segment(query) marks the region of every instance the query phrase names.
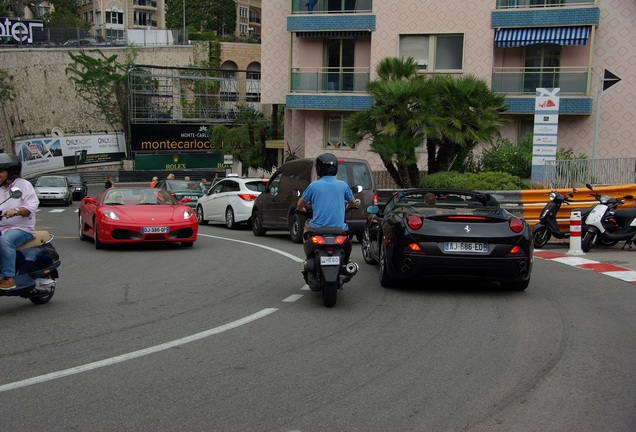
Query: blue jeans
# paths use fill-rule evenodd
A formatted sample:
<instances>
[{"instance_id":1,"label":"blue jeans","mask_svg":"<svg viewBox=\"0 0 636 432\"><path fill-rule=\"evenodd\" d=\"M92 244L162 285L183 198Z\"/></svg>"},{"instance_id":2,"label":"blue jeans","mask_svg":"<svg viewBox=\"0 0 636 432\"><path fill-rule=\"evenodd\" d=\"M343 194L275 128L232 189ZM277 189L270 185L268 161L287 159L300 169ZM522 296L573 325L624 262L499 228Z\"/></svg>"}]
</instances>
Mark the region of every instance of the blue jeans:
<instances>
[{"instance_id":1,"label":"blue jeans","mask_svg":"<svg viewBox=\"0 0 636 432\"><path fill-rule=\"evenodd\" d=\"M2 265L2 277L15 277L16 248L26 243L35 237L31 234L19 229L11 229L0 236L0 257Z\"/></svg>"}]
</instances>

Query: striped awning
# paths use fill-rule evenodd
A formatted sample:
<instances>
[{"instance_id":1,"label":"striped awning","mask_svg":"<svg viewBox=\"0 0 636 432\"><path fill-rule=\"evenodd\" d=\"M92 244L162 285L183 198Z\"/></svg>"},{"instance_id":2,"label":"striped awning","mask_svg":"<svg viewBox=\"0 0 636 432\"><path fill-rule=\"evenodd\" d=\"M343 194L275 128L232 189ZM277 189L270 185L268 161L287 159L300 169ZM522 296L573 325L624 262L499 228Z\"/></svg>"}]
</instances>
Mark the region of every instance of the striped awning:
<instances>
[{"instance_id":1,"label":"striped awning","mask_svg":"<svg viewBox=\"0 0 636 432\"><path fill-rule=\"evenodd\" d=\"M586 45L590 30L590 26L575 26L571 27L556 27L534 28L504 28L496 30L495 43L497 47L518 47L543 43L550 43L571 46Z\"/></svg>"},{"instance_id":2,"label":"striped awning","mask_svg":"<svg viewBox=\"0 0 636 432\"><path fill-rule=\"evenodd\" d=\"M314 37L318 38L331 37L359 37L370 36L371 32L367 30L357 30L335 31L304 31L296 32L296 37Z\"/></svg>"}]
</instances>

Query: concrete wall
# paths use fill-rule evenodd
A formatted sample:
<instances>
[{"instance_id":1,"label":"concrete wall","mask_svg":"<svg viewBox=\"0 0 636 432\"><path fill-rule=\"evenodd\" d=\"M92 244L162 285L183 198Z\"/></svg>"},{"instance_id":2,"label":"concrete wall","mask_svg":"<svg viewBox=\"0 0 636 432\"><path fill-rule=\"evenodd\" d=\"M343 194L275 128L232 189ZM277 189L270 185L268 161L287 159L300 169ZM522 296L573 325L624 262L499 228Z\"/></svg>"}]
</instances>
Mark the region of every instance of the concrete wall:
<instances>
[{"instance_id":1,"label":"concrete wall","mask_svg":"<svg viewBox=\"0 0 636 432\"><path fill-rule=\"evenodd\" d=\"M53 131L57 130L65 134L82 134L91 131L114 131L112 127L96 113L94 107L79 98L73 84L66 73L66 69L72 61L68 49L56 48L34 48L30 49L0 49L0 68L9 74L16 98L3 104L0 108L0 150L11 151L13 139L37 136L50 136ZM183 67L196 65L208 59L208 47L206 43L195 43L189 46L139 47L132 51L135 55L134 63L138 64ZM126 63L126 56L132 52L125 48L102 48L102 52L107 55L117 55L121 63ZM121 130L119 126L115 129Z\"/></svg>"}]
</instances>

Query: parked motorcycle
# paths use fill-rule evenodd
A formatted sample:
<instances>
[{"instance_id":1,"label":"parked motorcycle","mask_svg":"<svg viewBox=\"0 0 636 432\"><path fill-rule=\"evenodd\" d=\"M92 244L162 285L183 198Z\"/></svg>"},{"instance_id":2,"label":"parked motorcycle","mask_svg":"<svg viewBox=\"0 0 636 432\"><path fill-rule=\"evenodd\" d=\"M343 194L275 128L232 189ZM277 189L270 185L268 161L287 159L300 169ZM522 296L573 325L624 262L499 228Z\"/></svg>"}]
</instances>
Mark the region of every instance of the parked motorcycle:
<instances>
[{"instance_id":1,"label":"parked motorcycle","mask_svg":"<svg viewBox=\"0 0 636 432\"><path fill-rule=\"evenodd\" d=\"M16 274L14 278L16 286L13 290L0 290L0 296L17 296L28 299L36 305L47 303L53 297L56 286L56 280L59 276L57 270L61 263L57 252L52 244L53 236L46 231L37 230L33 239L16 249ZM22 193L19 188L13 187L10 191L10 195L8 199L21 197ZM0 223L6 217L0 213Z\"/></svg>"},{"instance_id":2,"label":"parked motorcycle","mask_svg":"<svg viewBox=\"0 0 636 432\"><path fill-rule=\"evenodd\" d=\"M324 227L305 232L303 237L304 241L304 248L306 259L302 262L303 275L310 289L315 292L322 291L324 307L333 307L337 300L337 291L355 275L359 268L358 264L347 260L350 255L352 247L350 233L337 227ZM304 215L311 220L312 213L310 205Z\"/></svg>"},{"instance_id":3,"label":"parked motorcycle","mask_svg":"<svg viewBox=\"0 0 636 432\"><path fill-rule=\"evenodd\" d=\"M558 225L557 216L560 209L563 204L568 205L572 204L570 198L574 198L574 193L579 192L574 187L571 192L564 195L555 190L548 193L549 201L544 207L539 218L539 222L532 228L534 247L539 249L546 245L552 237L559 239L570 238L570 230L561 231ZM585 219L595 206L594 205L587 208L581 209L581 220ZM610 247L615 245L618 241L608 241L610 242L601 241L601 246ZM582 235L585 233L582 230Z\"/></svg>"},{"instance_id":4,"label":"parked motorcycle","mask_svg":"<svg viewBox=\"0 0 636 432\"><path fill-rule=\"evenodd\" d=\"M631 249L632 245L636 239L636 207L624 209L618 209L618 206L624 203L624 200L629 200L633 199L633 195L626 195L620 198L613 198L609 196L600 194L595 192L590 184L586 184L586 187L594 192L591 196L600 201L585 218L584 223L586 227L586 231L582 238L581 247L583 252L588 252L593 245L607 243L612 241L616 242L625 241L622 250L627 246Z\"/></svg>"}]
</instances>

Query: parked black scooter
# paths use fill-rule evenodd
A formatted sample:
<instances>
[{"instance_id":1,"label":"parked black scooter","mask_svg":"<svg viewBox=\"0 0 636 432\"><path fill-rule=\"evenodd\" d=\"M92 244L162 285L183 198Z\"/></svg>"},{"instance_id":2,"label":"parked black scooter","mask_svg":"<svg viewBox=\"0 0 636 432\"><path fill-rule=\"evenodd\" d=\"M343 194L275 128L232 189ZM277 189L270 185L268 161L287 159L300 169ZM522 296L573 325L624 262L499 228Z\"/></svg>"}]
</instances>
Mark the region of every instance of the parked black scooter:
<instances>
[{"instance_id":1,"label":"parked black scooter","mask_svg":"<svg viewBox=\"0 0 636 432\"><path fill-rule=\"evenodd\" d=\"M631 249L636 239L636 207L617 210L618 206L624 203L624 200L633 200L633 195L626 195L620 198L614 198L594 192L590 184L585 185L595 193L591 194L598 202L583 222L587 229L582 238L582 252L588 252L593 245L601 244L613 241L613 242L624 241L623 250L627 245Z\"/></svg>"},{"instance_id":2,"label":"parked black scooter","mask_svg":"<svg viewBox=\"0 0 636 432\"><path fill-rule=\"evenodd\" d=\"M316 292L322 291L324 307L332 307L336 304L337 296L337 291L357 273L359 267L357 263L348 261L352 248L350 233L337 227L324 227L305 232L303 236L304 242L304 248L306 259L302 262L303 275L310 289ZM312 215L311 206L308 206L304 215L309 220ZM357 204L359 207L359 199Z\"/></svg>"},{"instance_id":3,"label":"parked black scooter","mask_svg":"<svg viewBox=\"0 0 636 432\"><path fill-rule=\"evenodd\" d=\"M0 297L9 296L17 296L28 299L36 305L47 303L53 297L56 286L56 280L59 276L57 270L61 263L57 252L51 243L53 236L46 231L36 231L34 239L16 249L16 273L14 277L16 288L9 290L0 290ZM13 187L10 191L10 198L19 198L23 194L19 188ZM0 214L0 224L5 216Z\"/></svg>"}]
</instances>

